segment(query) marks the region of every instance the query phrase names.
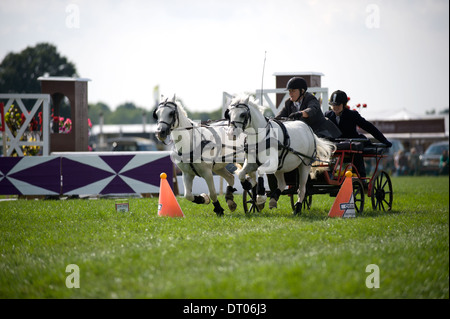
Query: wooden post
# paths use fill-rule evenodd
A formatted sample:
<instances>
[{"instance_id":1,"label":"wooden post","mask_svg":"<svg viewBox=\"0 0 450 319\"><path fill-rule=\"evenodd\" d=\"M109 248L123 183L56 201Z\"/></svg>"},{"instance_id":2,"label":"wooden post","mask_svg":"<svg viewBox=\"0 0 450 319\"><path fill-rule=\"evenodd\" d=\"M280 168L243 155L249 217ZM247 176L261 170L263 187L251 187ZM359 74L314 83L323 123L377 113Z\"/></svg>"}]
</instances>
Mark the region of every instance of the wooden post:
<instances>
[{"instance_id":1,"label":"wooden post","mask_svg":"<svg viewBox=\"0 0 450 319\"><path fill-rule=\"evenodd\" d=\"M53 101L54 115L59 117L59 104L65 96L68 98L71 108L71 113L70 117L72 122L72 129L70 133L66 134L59 134L58 129L58 123L54 122L50 140L50 152L63 151L88 151L88 102L87 83L90 79L80 78L58 77L39 77L38 80L41 81L41 87L42 93L50 94Z\"/></svg>"}]
</instances>

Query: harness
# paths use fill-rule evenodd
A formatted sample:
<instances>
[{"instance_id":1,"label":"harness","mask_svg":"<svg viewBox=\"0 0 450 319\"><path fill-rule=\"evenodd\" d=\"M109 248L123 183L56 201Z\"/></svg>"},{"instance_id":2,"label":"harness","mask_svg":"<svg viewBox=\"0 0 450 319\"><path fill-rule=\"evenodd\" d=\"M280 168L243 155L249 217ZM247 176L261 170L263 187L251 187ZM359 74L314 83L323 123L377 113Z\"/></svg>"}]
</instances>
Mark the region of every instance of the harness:
<instances>
[{"instance_id":1,"label":"harness","mask_svg":"<svg viewBox=\"0 0 450 319\"><path fill-rule=\"evenodd\" d=\"M157 124L162 123L163 123L169 126L170 130L172 131L174 126L177 121L179 117L178 112L178 107L176 103L169 101L166 100L166 101L159 104L155 109L153 112L153 117L157 122ZM174 115L172 118L172 119L171 123L170 123L163 121L158 120L156 113L159 107L173 107L174 109L173 113Z\"/></svg>"},{"instance_id":2,"label":"harness","mask_svg":"<svg viewBox=\"0 0 450 319\"><path fill-rule=\"evenodd\" d=\"M277 138L278 150L282 152L279 154L278 161L279 164L277 170L281 169L284 165L285 158L289 152L299 157L303 164L307 166L312 166L312 163L319 160L317 157L317 150L316 141L314 137L314 150L312 156L307 155L297 151L290 147L290 137L288 132L284 123L276 119L269 119L265 116L266 122L265 149L270 148L270 143L273 138L269 136L271 127L273 129L272 121L279 125L282 131L283 135L283 143ZM229 121L229 125L233 125L236 129L236 123L241 124L244 130L247 124L251 121L251 115L250 110L248 105L244 103L238 103L230 106L233 107L243 107L247 110L244 114L244 119L242 122L238 121L230 121L229 114L228 115L229 110L226 111L225 116ZM257 142L255 150L256 151L255 158L256 162L258 166L262 165L258 157L259 150L261 142ZM245 143L244 149L247 156L248 157L250 151L247 142ZM313 135L312 128L308 126L312 135ZM309 159L308 164L304 159Z\"/></svg>"},{"instance_id":3,"label":"harness","mask_svg":"<svg viewBox=\"0 0 450 319\"><path fill-rule=\"evenodd\" d=\"M316 140L315 138L313 139L314 143L314 150L312 156L307 155L297 151L290 147L290 139L286 128L283 122L280 121L276 119L272 120L277 123L282 129L284 136L284 141L283 145L278 139L278 143L279 149L282 149L282 155L284 154L283 159L282 157L283 162L288 152L290 152L299 157L304 165L308 166L312 166L313 161L320 161L317 157L317 153ZM310 159L310 163L305 163L304 158ZM311 134L313 134L313 132L310 126L307 127L310 129ZM287 144L286 142L287 139Z\"/></svg>"},{"instance_id":4,"label":"harness","mask_svg":"<svg viewBox=\"0 0 450 319\"><path fill-rule=\"evenodd\" d=\"M200 177L199 173L198 173L193 164L194 160L194 152L193 150L188 154L189 156L189 165L192 170L195 174L196 175ZM201 149L200 154L202 154L204 149L205 148L207 144L211 143L210 141L202 140L201 139L200 147ZM177 152L178 156L183 157L184 154L180 151L178 150ZM203 160L203 158L201 155L201 160ZM215 163L215 161L213 161L213 166Z\"/></svg>"},{"instance_id":5,"label":"harness","mask_svg":"<svg viewBox=\"0 0 450 319\"><path fill-rule=\"evenodd\" d=\"M222 141L216 130L213 129L213 127L204 122L199 126L193 126L182 128L178 128L174 129L174 127L179 118L178 107L176 103L167 101L159 104L153 113L153 117L157 120L157 124L163 123L169 126L170 131L185 130L192 130L202 128L207 128L209 132L213 135L215 141ZM214 158L210 157L206 159L203 156L204 149L208 147L212 151L220 145L215 143L211 146L212 141L206 139L206 138L202 132L200 132L200 160L203 162L212 160L213 166L217 162L218 152ZM175 149L174 145L174 150L178 156L184 160L184 158L188 159L190 168L191 168L195 175L201 177L195 167L194 161L198 159L198 149L194 150L193 148L189 153L183 153L182 151ZM165 121L160 121L157 117L156 112L159 107L166 107L173 108L173 114L172 121L169 123ZM237 147L233 145L233 162L235 162L237 155ZM220 158L222 162L226 162L229 156L225 154ZM223 149L228 146L222 143L220 148Z\"/></svg>"}]
</instances>

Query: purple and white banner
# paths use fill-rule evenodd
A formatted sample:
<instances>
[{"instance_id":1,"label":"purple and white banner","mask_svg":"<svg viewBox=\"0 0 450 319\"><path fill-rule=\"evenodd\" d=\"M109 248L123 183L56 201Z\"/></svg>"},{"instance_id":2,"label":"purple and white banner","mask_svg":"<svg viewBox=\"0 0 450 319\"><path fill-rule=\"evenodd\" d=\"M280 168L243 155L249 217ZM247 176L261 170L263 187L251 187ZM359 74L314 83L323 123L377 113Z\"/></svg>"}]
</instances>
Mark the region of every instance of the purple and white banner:
<instances>
[{"instance_id":1,"label":"purple and white banner","mask_svg":"<svg viewBox=\"0 0 450 319\"><path fill-rule=\"evenodd\" d=\"M97 153L93 152L85 153L57 153L52 156L32 157L0 157L0 195L60 195L103 194L159 193L160 175L164 171L172 188L173 186L173 164L170 157L170 152L143 152Z\"/></svg>"}]
</instances>

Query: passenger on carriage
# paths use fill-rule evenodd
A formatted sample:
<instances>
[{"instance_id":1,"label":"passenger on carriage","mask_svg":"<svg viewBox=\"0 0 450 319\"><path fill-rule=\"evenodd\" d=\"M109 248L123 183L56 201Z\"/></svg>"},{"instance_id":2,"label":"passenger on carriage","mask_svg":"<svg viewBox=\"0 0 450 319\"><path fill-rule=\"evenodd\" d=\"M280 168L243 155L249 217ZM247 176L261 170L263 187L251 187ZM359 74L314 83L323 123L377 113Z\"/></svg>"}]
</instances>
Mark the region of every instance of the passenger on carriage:
<instances>
[{"instance_id":1,"label":"passenger on carriage","mask_svg":"<svg viewBox=\"0 0 450 319\"><path fill-rule=\"evenodd\" d=\"M331 94L329 103L332 109L326 112L325 116L339 128L342 133L342 138L351 138L366 139L365 145L369 145L370 141L364 135L357 133L357 126L369 133L376 139L388 147L392 147L392 143L388 141L384 135L371 123L365 119L356 111L350 110L347 106L348 97L344 91L338 90ZM356 167L361 177L366 177L366 174L364 162L362 154L355 154L354 161L353 163Z\"/></svg>"}]
</instances>

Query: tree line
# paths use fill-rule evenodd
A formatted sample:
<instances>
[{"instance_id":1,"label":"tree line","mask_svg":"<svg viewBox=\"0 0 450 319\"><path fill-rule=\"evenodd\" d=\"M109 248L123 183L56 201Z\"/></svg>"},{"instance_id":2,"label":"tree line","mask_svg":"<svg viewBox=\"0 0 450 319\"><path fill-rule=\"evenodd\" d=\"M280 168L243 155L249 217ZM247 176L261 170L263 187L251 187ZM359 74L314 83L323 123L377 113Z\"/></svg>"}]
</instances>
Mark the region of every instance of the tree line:
<instances>
[{"instance_id":1,"label":"tree line","mask_svg":"<svg viewBox=\"0 0 450 319\"><path fill-rule=\"evenodd\" d=\"M75 64L59 53L55 45L48 43L39 43L33 47L28 47L18 53L9 52L0 64L0 93L41 93L40 82L37 80L39 76L56 76L79 77ZM120 105L113 111L109 106L101 102L88 105L88 115L93 125L99 124L100 115L103 115L103 124L142 124L145 116L145 123L155 123L150 111L136 105L132 102L126 102ZM190 119L203 121L210 120L217 120L222 118L221 107L214 111L210 112L192 112L184 105L183 105ZM60 116L66 118L70 117L70 106L66 99L60 106ZM436 110L428 110L425 114L436 114ZM441 114L448 114L448 108L438 113Z\"/></svg>"},{"instance_id":2,"label":"tree line","mask_svg":"<svg viewBox=\"0 0 450 319\"><path fill-rule=\"evenodd\" d=\"M132 102L127 102L120 105L113 111L111 109L107 104L100 102L88 105L88 116L94 125L100 123L100 116L103 116L103 124L142 124L145 117L145 124L155 123L152 114L153 110L148 110L142 107L137 106ZM203 121L212 120L217 120L223 118L222 114L221 107L212 112L194 112L190 111L183 105L190 119Z\"/></svg>"},{"instance_id":3,"label":"tree line","mask_svg":"<svg viewBox=\"0 0 450 319\"><path fill-rule=\"evenodd\" d=\"M41 93L40 83L37 79L41 76L54 76L79 77L75 64L59 53L55 45L48 43L39 43L34 46L30 46L18 53L11 52L7 54L0 64L0 93ZM114 110L104 103L99 102L97 103L88 105L88 116L93 124L99 124L99 118L102 113L104 124L142 124L144 115L146 123L155 123L150 111L136 105L132 102L126 102L120 105ZM212 112L192 112L183 105L191 119L205 121L209 119L215 120L222 118L221 107ZM70 104L67 99L60 106L60 116L66 118L70 118Z\"/></svg>"}]
</instances>

